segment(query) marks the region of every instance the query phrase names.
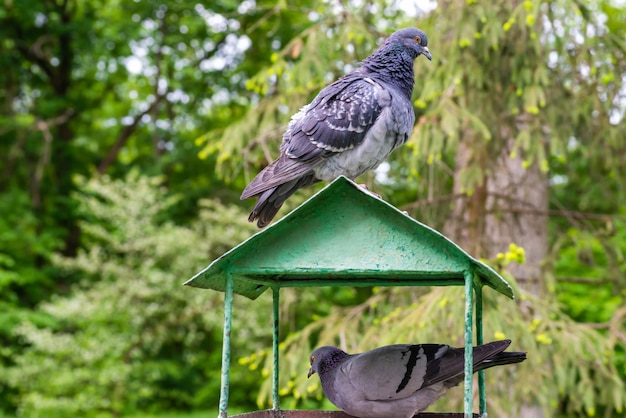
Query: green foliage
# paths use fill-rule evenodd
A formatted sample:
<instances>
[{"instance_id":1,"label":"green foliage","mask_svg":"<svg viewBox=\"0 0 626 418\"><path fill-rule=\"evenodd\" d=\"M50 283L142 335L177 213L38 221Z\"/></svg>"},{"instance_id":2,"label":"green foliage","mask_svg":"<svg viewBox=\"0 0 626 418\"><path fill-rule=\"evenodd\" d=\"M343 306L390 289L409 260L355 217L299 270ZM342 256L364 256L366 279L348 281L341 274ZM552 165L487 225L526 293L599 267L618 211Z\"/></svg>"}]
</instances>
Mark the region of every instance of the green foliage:
<instances>
[{"instance_id":1,"label":"green foliage","mask_svg":"<svg viewBox=\"0 0 626 418\"><path fill-rule=\"evenodd\" d=\"M571 0L546 2L539 1L483 3L451 0L441 4L423 23L427 30L440 34L440 39L451 38L431 48L442 56L438 66L416 66L417 78L429 81L416 86L416 104L425 110L412 135L416 154L434 156L455 148L459 141L470 142L475 163L468 168L462 190L471 191L480 184L505 146L510 156L521 155L528 165L537 163L547 172L549 155L559 155L566 158L567 147L573 138L587 145L603 143L607 147L623 147L623 130L610 117L620 110L620 104L608 98L620 96L623 80L606 83L607 75L624 68L624 50L621 46L614 50L621 34L608 30L596 3ZM604 155L605 161L619 168L619 163L610 156ZM502 140L512 135L515 139L513 146ZM594 69L585 72L581 67Z\"/></svg>"},{"instance_id":2,"label":"green foliage","mask_svg":"<svg viewBox=\"0 0 626 418\"><path fill-rule=\"evenodd\" d=\"M216 177L214 158L200 161L193 140L216 122L210 110L220 103L216 97L227 89L235 94L242 68L235 66L243 51L237 50L225 69L215 65L224 54L226 42L239 35L240 22L227 18L226 30L219 30L220 20L210 19L213 12L200 5L193 7L179 1L157 1L125 2L117 0L63 1L20 0L0 2L0 159L0 287L0 369L13 363L15 353L23 349L23 341L14 334L15 325L25 320L38 324L47 323L50 316L37 310L38 305L54 296L68 294L81 275L65 271L50 262L56 252L72 257L84 244L78 224L81 215L76 195L78 178L89 177L100 171L122 179L131 168L147 175L162 175L170 193L179 195L179 201L160 216L176 222L187 222L198 215L198 200L206 195L234 202L237 196ZM18 395L0 382L0 410L13 408ZM238 3L216 4L218 13L235 14ZM243 106L229 99L227 108L235 112Z\"/></svg>"},{"instance_id":3,"label":"green foliage","mask_svg":"<svg viewBox=\"0 0 626 418\"><path fill-rule=\"evenodd\" d=\"M97 170L121 177L132 167L150 175L167 175L170 190L184 193L181 201L172 211L179 220L195 216L197 199L211 193L224 196L231 192L216 178L213 161L199 161L193 140L216 121L204 116L217 100L212 98L232 83L234 62L224 70L212 64L220 58L227 36L236 34L239 22L227 21L228 33L218 31L207 22L209 12L199 4L195 9L176 1L121 2L116 0L65 1L4 1L0 6L0 60L3 69L0 80L0 190L9 205L6 234L25 234L19 245L9 236L0 240L0 251L15 261L2 263L2 272L29 278L38 270L52 282L64 288L72 284L48 271L50 252L61 249L66 255L73 255L80 245L80 232L77 227L77 203L73 197L78 176L90 176ZM46 281L40 277L15 283L10 291L20 293L20 305L32 306L57 290L24 285L33 281ZM237 5L232 4L217 11L234 14ZM233 58L236 62L242 51L237 51ZM24 252L19 247L32 243ZM237 83L230 87L234 94ZM32 294L37 287L43 291Z\"/></svg>"},{"instance_id":4,"label":"green foliage","mask_svg":"<svg viewBox=\"0 0 626 418\"><path fill-rule=\"evenodd\" d=\"M572 228L559 244L558 249L558 258L555 267L555 274L557 278L561 278L558 284L561 302L568 306L568 312L574 319L584 322L608 323L616 310L626 297L626 292L623 285L626 278L626 262L624 256L626 249L623 222L616 222L616 229L606 236L598 234L594 235Z\"/></svg>"},{"instance_id":5,"label":"green foliage","mask_svg":"<svg viewBox=\"0 0 626 418\"><path fill-rule=\"evenodd\" d=\"M2 374L4 380L18 391L20 414L29 416L63 417L72 416L115 416L133 411L146 413L172 409L188 409L216 403L219 390L219 351L222 318L222 298L220 294L182 287L182 282L207 262L249 235L252 230L241 211L232 206L209 200L203 202L198 220L186 228L160 219L168 207L177 203L158 184L160 180L132 175L123 180L90 180L82 187L81 210L88 217L82 225L87 247L74 258L55 257L55 264L66 274L79 277L80 281L69 296L55 298L41 307L41 311L52 318L53 326L42 327L25 320L17 331L27 347L21 352L12 352L15 365ZM259 347L267 344L262 318L249 311L243 301L233 327L245 338L246 348ZM246 396L233 398L245 405Z\"/></svg>"}]
</instances>

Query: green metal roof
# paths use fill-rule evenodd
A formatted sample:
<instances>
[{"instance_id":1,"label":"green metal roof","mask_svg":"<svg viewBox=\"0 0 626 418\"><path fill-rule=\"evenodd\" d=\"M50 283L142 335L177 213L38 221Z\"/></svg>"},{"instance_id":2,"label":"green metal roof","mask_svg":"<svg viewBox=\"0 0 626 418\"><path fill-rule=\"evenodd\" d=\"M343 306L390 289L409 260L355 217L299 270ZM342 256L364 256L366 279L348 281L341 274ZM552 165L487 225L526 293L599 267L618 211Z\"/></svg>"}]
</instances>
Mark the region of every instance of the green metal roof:
<instances>
[{"instance_id":1,"label":"green metal roof","mask_svg":"<svg viewBox=\"0 0 626 418\"><path fill-rule=\"evenodd\" d=\"M487 265L473 258L457 245L437 231L413 219L383 200L372 195L345 177L339 177L292 212L223 255L184 284L190 286L225 291L227 274L233 274L234 293L255 299L270 287L347 286L464 285L464 272L473 271L480 282L511 298L513 294L511 287L502 277Z\"/></svg>"}]
</instances>

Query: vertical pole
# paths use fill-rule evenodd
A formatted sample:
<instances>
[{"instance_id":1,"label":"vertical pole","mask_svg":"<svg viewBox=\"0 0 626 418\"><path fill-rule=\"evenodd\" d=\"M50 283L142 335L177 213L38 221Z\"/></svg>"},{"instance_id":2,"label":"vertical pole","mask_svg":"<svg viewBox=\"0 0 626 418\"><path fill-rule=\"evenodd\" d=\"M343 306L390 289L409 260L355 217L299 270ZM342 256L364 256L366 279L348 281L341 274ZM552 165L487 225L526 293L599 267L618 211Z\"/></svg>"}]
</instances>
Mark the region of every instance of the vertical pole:
<instances>
[{"instance_id":1,"label":"vertical pole","mask_svg":"<svg viewBox=\"0 0 626 418\"><path fill-rule=\"evenodd\" d=\"M477 345L483 345L483 296L482 291L483 287L482 284L478 284L475 288L476 304L476 331ZM478 373L479 406L481 418L487 418L486 395L486 391L484 370L480 370Z\"/></svg>"},{"instance_id":2,"label":"vertical pole","mask_svg":"<svg viewBox=\"0 0 626 418\"><path fill-rule=\"evenodd\" d=\"M230 351L231 344L230 343L232 318L233 296L233 290L234 286L232 274L227 272L225 293L224 312L223 342L222 359L221 388L219 406L219 413L218 418L227 418L229 391Z\"/></svg>"},{"instance_id":3,"label":"vertical pole","mask_svg":"<svg viewBox=\"0 0 626 418\"><path fill-rule=\"evenodd\" d=\"M474 273L471 269L464 272L465 286L465 340L464 389L464 408L465 418L472 418L473 414L472 410L473 390L472 384L473 380L473 337L472 333L473 317L473 277Z\"/></svg>"},{"instance_id":4,"label":"vertical pole","mask_svg":"<svg viewBox=\"0 0 626 418\"><path fill-rule=\"evenodd\" d=\"M272 287L273 297L273 387L272 391L273 407L274 410L280 410L279 397L279 287Z\"/></svg>"}]
</instances>

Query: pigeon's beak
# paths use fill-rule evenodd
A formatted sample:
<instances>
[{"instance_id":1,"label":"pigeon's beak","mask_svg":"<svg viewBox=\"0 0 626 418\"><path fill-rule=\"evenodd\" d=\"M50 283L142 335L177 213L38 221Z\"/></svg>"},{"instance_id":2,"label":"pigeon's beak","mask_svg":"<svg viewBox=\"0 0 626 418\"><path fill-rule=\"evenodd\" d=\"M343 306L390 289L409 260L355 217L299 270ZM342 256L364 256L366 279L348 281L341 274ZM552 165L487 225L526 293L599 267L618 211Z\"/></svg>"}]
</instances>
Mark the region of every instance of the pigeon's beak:
<instances>
[{"instance_id":1,"label":"pigeon's beak","mask_svg":"<svg viewBox=\"0 0 626 418\"><path fill-rule=\"evenodd\" d=\"M307 377L308 378L314 374L316 373L314 371L312 366L309 370Z\"/></svg>"},{"instance_id":2,"label":"pigeon's beak","mask_svg":"<svg viewBox=\"0 0 626 418\"><path fill-rule=\"evenodd\" d=\"M431 61L432 61L432 57L428 48L427 47L423 47L422 49L422 53L425 57Z\"/></svg>"}]
</instances>

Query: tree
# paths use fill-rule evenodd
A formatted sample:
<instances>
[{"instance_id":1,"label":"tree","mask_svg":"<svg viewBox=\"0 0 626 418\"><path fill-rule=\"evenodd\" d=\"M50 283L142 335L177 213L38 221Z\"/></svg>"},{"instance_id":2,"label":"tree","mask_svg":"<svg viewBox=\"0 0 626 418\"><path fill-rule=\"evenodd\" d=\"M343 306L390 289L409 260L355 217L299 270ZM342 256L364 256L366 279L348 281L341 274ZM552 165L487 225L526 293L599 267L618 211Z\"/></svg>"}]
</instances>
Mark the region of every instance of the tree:
<instances>
[{"instance_id":1,"label":"tree","mask_svg":"<svg viewBox=\"0 0 626 418\"><path fill-rule=\"evenodd\" d=\"M477 255L493 258L511 243L527 243L526 264L514 270L517 279L536 284L527 286L541 293L541 262L547 255L548 176L551 158L567 158L566 148L573 140L590 147L599 142L616 153L623 145L618 139L622 133L612 115L623 107L618 100L622 92L622 81L606 82L624 67L624 52L616 38L621 34L610 31L591 5L581 2L510 2L484 7L475 2L451 2L442 5L442 10L453 10L454 14L446 13L448 25L439 24L437 29L456 37L455 41L444 45L445 67L433 71L430 84L420 93L420 103L436 102L436 106L428 107L414 134L420 151L432 155L442 152L442 145L457 147L455 174L453 222L447 226L448 231ZM567 114L561 110L573 102L578 106ZM561 26L563 35L556 37L551 29ZM595 72L582 76L586 68L597 68ZM441 141L442 132L448 141ZM440 17L436 10L433 19Z\"/></svg>"},{"instance_id":2,"label":"tree","mask_svg":"<svg viewBox=\"0 0 626 418\"><path fill-rule=\"evenodd\" d=\"M65 274L50 261L54 255L77 256L84 244L81 236L77 178L108 174L122 179L131 168L149 175L164 175L171 194L185 192L179 204L170 208L170 217L185 223L198 214L197 202L200 197L212 195L228 198L235 193L214 175L215 159L198 160L194 140L206 129L227 116L206 116L226 86L231 87L232 70L244 51L236 34L240 23L231 19L211 19L215 12L200 5L193 9L177 1L126 2L97 0L4 1L0 7L0 61L3 69L0 75L0 199L3 215L0 226L0 346L24 348L13 330L24 319L47 327L48 321L37 310L38 305L55 295L72 293L77 277ZM13 364L12 349L0 350L0 367ZM11 404L12 394L0 383L0 404ZM238 4L226 4L218 11L234 14ZM239 106L234 99L229 109L236 112Z\"/></svg>"}]
</instances>

